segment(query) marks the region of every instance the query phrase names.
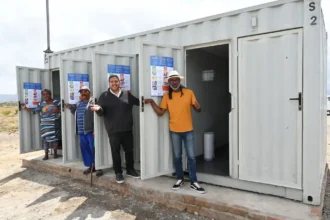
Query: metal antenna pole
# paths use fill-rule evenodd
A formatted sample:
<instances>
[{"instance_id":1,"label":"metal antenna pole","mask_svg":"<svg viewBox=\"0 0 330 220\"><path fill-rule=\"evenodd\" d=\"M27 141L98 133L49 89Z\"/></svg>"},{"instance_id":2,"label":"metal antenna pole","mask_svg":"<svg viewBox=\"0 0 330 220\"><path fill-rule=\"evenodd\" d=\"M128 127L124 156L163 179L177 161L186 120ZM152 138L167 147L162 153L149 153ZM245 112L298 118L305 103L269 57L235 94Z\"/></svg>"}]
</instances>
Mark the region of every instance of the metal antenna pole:
<instances>
[{"instance_id":1,"label":"metal antenna pole","mask_svg":"<svg viewBox=\"0 0 330 220\"><path fill-rule=\"evenodd\" d=\"M50 48L50 35L49 20L49 0L46 0L46 9L47 25L47 49L43 52L48 53L53 53L53 52Z\"/></svg>"}]
</instances>

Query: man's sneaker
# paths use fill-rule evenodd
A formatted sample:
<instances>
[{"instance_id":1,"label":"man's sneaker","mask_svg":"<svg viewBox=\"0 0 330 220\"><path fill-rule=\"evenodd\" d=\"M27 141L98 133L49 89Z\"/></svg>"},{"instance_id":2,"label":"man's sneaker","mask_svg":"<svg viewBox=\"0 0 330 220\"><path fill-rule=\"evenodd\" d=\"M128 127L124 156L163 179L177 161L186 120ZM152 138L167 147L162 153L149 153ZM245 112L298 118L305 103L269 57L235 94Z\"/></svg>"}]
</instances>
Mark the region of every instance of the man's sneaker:
<instances>
[{"instance_id":1,"label":"man's sneaker","mask_svg":"<svg viewBox=\"0 0 330 220\"><path fill-rule=\"evenodd\" d=\"M133 169L131 170L127 170L126 174L128 174L126 175L134 178L140 178L140 175Z\"/></svg>"},{"instance_id":2,"label":"man's sneaker","mask_svg":"<svg viewBox=\"0 0 330 220\"><path fill-rule=\"evenodd\" d=\"M121 173L117 173L116 175L116 179L117 183L123 183L124 182L124 178L122 174Z\"/></svg>"},{"instance_id":3,"label":"man's sneaker","mask_svg":"<svg viewBox=\"0 0 330 220\"><path fill-rule=\"evenodd\" d=\"M172 189L175 190L179 189L180 187L184 185L184 181L185 180L181 179L177 181L176 184L173 185Z\"/></svg>"},{"instance_id":4,"label":"man's sneaker","mask_svg":"<svg viewBox=\"0 0 330 220\"><path fill-rule=\"evenodd\" d=\"M190 188L195 191L199 193L204 194L205 193L205 189L204 189L196 182L192 183L191 182Z\"/></svg>"}]
</instances>

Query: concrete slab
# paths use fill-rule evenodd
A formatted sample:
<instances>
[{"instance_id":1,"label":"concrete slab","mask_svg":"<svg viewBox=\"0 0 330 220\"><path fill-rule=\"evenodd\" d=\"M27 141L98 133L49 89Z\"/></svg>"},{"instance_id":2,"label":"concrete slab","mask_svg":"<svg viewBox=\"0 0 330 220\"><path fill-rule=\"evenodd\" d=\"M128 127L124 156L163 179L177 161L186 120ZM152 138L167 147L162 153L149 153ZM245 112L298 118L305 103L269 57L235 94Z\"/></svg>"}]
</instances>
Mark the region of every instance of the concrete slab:
<instances>
[{"instance_id":1,"label":"concrete slab","mask_svg":"<svg viewBox=\"0 0 330 220\"><path fill-rule=\"evenodd\" d=\"M171 187L175 181L175 178L165 177L159 177L148 180L133 179L125 176L125 184L117 184L115 181L115 175L112 169L104 170L104 176L100 177L93 176L93 185L106 188L110 190L118 192L124 195L134 196L138 199L148 201L153 201L164 206L194 213L194 212L215 219L256 219L273 220L277 219L314 220L322 218L322 206L311 206L298 202L272 196L263 195L244 191L209 185L207 184L201 184L206 190L206 194L199 194L191 190L187 182L184 187L177 191L173 191ZM81 162L77 162L65 164L62 163L62 158L52 159L46 161L42 161L42 156L38 156L34 155L22 158L23 167L31 168L81 180L90 183L90 176L83 175L82 172L85 168Z\"/></svg>"}]
</instances>

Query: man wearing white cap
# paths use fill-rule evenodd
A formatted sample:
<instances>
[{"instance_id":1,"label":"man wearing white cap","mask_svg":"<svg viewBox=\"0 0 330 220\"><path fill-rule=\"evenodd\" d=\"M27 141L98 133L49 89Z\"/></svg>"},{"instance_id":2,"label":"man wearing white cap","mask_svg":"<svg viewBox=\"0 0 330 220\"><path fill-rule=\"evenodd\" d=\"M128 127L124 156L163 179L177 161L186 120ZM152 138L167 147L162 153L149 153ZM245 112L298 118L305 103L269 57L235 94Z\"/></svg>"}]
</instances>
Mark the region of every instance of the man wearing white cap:
<instances>
[{"instance_id":1,"label":"man wearing white cap","mask_svg":"<svg viewBox=\"0 0 330 220\"><path fill-rule=\"evenodd\" d=\"M189 173L191 183L189 188L199 193L205 193L205 191L198 183L196 173L196 164L194 144L194 136L191 112L191 107L193 107L196 112L200 112L201 108L195 97L193 91L182 86L180 81L184 78L175 70L170 72L168 76L164 81L169 84L169 91L163 97L163 98L159 107L153 99L145 99L144 104L151 104L153 109L158 116L162 116L168 109L170 117L169 126L170 124L170 134L174 155L174 160L177 178L177 182L173 185L172 189L175 190L179 189L184 183L182 163L182 140L184 145L188 159Z\"/></svg>"},{"instance_id":2,"label":"man wearing white cap","mask_svg":"<svg viewBox=\"0 0 330 220\"><path fill-rule=\"evenodd\" d=\"M90 108L93 104L93 99L91 96L90 89L86 86L82 86L79 91L81 95L81 100L75 105L65 104L66 107L69 108L72 114L75 115L76 123L76 132L80 138L80 144L81 152L84 164L87 168L83 173L87 175L91 172L95 172L96 170L96 175L99 176L103 175L102 170L97 170L92 166L94 161L94 119L93 112Z\"/></svg>"}]
</instances>

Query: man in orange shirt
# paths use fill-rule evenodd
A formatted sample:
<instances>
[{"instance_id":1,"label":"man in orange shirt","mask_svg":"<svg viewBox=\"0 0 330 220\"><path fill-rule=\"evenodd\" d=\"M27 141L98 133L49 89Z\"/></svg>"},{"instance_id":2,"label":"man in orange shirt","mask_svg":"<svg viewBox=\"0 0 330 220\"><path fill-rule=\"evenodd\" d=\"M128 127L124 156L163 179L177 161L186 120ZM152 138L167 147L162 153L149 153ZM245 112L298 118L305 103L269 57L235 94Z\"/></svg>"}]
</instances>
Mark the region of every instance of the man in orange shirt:
<instances>
[{"instance_id":1,"label":"man in orange shirt","mask_svg":"<svg viewBox=\"0 0 330 220\"><path fill-rule=\"evenodd\" d=\"M184 146L188 157L189 174L191 183L190 188L200 193L205 193L205 191L198 183L196 173L196 164L194 142L194 136L191 112L191 106L196 110L194 111L200 112L201 108L195 97L195 96L192 90L185 88L180 84L183 77L179 75L177 71L171 71L165 80L169 85L169 91L163 97L160 106L155 103L153 99L145 99L144 104L151 104L153 109L158 116L162 116L168 109L170 117L169 126L170 124L170 135L172 143L177 180L176 184L173 185L172 189L177 190L184 184L182 162L182 141L184 142Z\"/></svg>"}]
</instances>

